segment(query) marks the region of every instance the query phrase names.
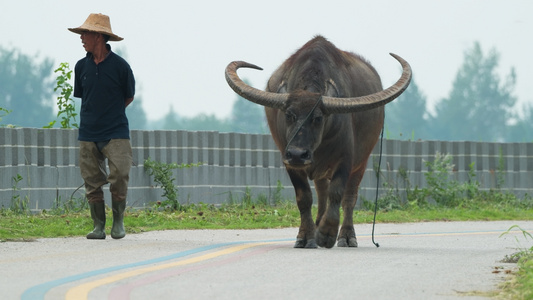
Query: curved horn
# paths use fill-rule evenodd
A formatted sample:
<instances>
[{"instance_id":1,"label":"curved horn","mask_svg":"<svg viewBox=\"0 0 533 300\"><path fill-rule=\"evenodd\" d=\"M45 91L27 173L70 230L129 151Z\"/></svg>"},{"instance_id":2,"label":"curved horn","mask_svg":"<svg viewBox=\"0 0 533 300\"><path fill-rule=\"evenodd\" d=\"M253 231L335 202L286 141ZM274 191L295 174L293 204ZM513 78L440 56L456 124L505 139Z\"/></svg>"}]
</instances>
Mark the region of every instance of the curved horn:
<instances>
[{"instance_id":1,"label":"curved horn","mask_svg":"<svg viewBox=\"0 0 533 300\"><path fill-rule=\"evenodd\" d=\"M242 81L237 74L236 70L242 67L263 70L263 69L255 65L242 61L234 61L227 66L225 72L225 77L228 84L234 91L242 97L257 104L269 107L280 109L284 106L289 94L282 94L267 92L251 87Z\"/></svg>"},{"instance_id":2,"label":"curved horn","mask_svg":"<svg viewBox=\"0 0 533 300\"><path fill-rule=\"evenodd\" d=\"M410 83L412 76L412 71L408 62L396 54L391 53L389 54L401 63L403 71L400 79L392 86L382 91L370 95L350 98L339 98L323 96L322 99L325 112L329 114L340 113L352 113L372 109L389 103L403 93Z\"/></svg>"}]
</instances>

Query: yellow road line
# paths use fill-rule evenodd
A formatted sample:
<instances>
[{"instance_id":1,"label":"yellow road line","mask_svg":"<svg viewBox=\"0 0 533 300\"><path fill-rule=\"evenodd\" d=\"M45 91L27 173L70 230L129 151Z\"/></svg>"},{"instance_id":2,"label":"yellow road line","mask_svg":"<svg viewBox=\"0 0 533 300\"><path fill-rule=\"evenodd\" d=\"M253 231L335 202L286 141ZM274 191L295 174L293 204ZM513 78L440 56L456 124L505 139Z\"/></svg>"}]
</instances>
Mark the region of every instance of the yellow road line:
<instances>
[{"instance_id":1,"label":"yellow road line","mask_svg":"<svg viewBox=\"0 0 533 300\"><path fill-rule=\"evenodd\" d=\"M87 299L89 292L93 289L99 286L111 283L128 278L140 275L147 273L179 266L196 263L206 260L229 254L253 247L275 243L276 242L261 242L263 243L244 244L211 253L188 259L170 263L148 267L134 270L118 274L97 280L92 281L72 288L66 292L65 300L82 300Z\"/></svg>"},{"instance_id":2,"label":"yellow road line","mask_svg":"<svg viewBox=\"0 0 533 300\"><path fill-rule=\"evenodd\" d=\"M497 234L502 234L506 231L474 231L470 232L452 232L432 233L428 233L424 232L420 233L412 233L408 234L396 233L386 233L376 234L376 236L381 237L421 237L444 236L455 236L474 235ZM508 234L520 233L520 231L510 231Z\"/></svg>"}]
</instances>

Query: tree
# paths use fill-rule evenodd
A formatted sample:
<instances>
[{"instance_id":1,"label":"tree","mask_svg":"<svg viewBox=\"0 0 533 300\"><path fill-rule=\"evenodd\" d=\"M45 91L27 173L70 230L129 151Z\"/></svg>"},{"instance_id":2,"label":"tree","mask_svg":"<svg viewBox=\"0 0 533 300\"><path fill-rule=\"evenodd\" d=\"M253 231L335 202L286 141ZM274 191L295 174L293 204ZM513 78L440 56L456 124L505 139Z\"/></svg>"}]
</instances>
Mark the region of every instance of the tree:
<instances>
[{"instance_id":1,"label":"tree","mask_svg":"<svg viewBox=\"0 0 533 300\"><path fill-rule=\"evenodd\" d=\"M142 106L142 97L135 97L134 101L126 108L126 115L128 116L129 126L130 129L136 129L140 130L147 129L147 119L146 114Z\"/></svg>"},{"instance_id":2,"label":"tree","mask_svg":"<svg viewBox=\"0 0 533 300\"><path fill-rule=\"evenodd\" d=\"M186 130L203 131L212 131L227 132L231 132L231 127L227 121L218 119L214 114L210 115L204 114L200 114L191 118L184 118L181 122L180 129Z\"/></svg>"},{"instance_id":3,"label":"tree","mask_svg":"<svg viewBox=\"0 0 533 300\"><path fill-rule=\"evenodd\" d=\"M200 114L196 116L190 118L184 117L179 116L174 110L171 105L169 112L164 116L163 121L163 129L170 130L179 130L202 131L212 131L227 132L231 131L228 123L224 120L220 120L214 115Z\"/></svg>"},{"instance_id":4,"label":"tree","mask_svg":"<svg viewBox=\"0 0 533 300\"><path fill-rule=\"evenodd\" d=\"M180 120L179 116L175 113L173 106L170 106L169 111L164 117L163 120L163 129L182 129L181 127Z\"/></svg>"},{"instance_id":5,"label":"tree","mask_svg":"<svg viewBox=\"0 0 533 300\"><path fill-rule=\"evenodd\" d=\"M41 127L48 124L55 116L53 110L54 101L52 96L54 87L53 68L53 64L52 60L47 58L38 63L34 58L24 54L15 49L9 50L0 47L0 106L12 112L4 118L2 122L24 127Z\"/></svg>"},{"instance_id":6,"label":"tree","mask_svg":"<svg viewBox=\"0 0 533 300\"><path fill-rule=\"evenodd\" d=\"M248 133L253 133L260 134L268 132L265 114L263 106L258 105L243 98L238 96L236 101L234 102L232 110L230 119L231 129L233 132Z\"/></svg>"},{"instance_id":7,"label":"tree","mask_svg":"<svg viewBox=\"0 0 533 300\"><path fill-rule=\"evenodd\" d=\"M431 123L436 138L450 140L501 141L505 140L508 121L513 118L512 108L517 100L512 94L516 80L514 69L511 70L505 83L501 83L496 71L499 61L499 55L493 48L485 58L480 45L477 41L471 49L467 50L464 55L464 62L456 76L449 97L441 100L436 106L436 116L432 117Z\"/></svg>"},{"instance_id":8,"label":"tree","mask_svg":"<svg viewBox=\"0 0 533 300\"><path fill-rule=\"evenodd\" d=\"M385 131L390 138L405 139L415 140L416 138L421 139L431 139L431 136L427 129L427 121L426 98L420 91L414 79L413 78L409 86L402 95L392 102L386 105L385 110Z\"/></svg>"},{"instance_id":9,"label":"tree","mask_svg":"<svg viewBox=\"0 0 533 300\"><path fill-rule=\"evenodd\" d=\"M524 117L517 119L515 123L507 127L509 128L506 140L508 142L533 142L533 125L531 121L533 118L533 105L529 104L524 104L521 110Z\"/></svg>"},{"instance_id":10,"label":"tree","mask_svg":"<svg viewBox=\"0 0 533 300\"><path fill-rule=\"evenodd\" d=\"M128 118L129 124L129 129L147 129L148 125L146 114L142 106L142 99L140 96L136 95L133 102L126 108L126 114ZM122 47L118 47L113 50L115 53L128 61L128 54L126 48ZM137 92L140 89L136 88Z\"/></svg>"}]
</instances>

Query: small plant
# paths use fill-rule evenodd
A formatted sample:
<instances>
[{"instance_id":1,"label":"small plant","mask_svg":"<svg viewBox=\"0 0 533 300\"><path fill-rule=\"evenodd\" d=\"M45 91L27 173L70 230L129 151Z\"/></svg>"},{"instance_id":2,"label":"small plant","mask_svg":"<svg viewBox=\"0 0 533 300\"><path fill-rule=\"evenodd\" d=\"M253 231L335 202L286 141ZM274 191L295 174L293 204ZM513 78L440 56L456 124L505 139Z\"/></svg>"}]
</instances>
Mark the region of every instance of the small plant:
<instances>
[{"instance_id":1,"label":"small plant","mask_svg":"<svg viewBox=\"0 0 533 300\"><path fill-rule=\"evenodd\" d=\"M11 210L16 214L24 214L24 213L28 212L28 206L29 200L26 196L23 200L17 192L21 190L18 186L19 182L23 180L23 178L20 174L16 174L18 175L12 177L13 184L12 187L12 197Z\"/></svg>"},{"instance_id":2,"label":"small plant","mask_svg":"<svg viewBox=\"0 0 533 300\"><path fill-rule=\"evenodd\" d=\"M427 186L421 188L417 186L413 187L409 179L409 171L404 167L400 166L395 179L388 178L377 168L377 164L374 164L374 169L383 181L383 187L386 191L378 200L378 208L381 210L400 209L408 207L413 208L426 208L431 204L428 200L432 199L437 204L444 207L456 207L463 205L475 203L475 200L487 198L485 193L479 191L480 183L476 180L475 165L474 161L469 165L468 176L468 181L464 182L459 182L453 178L454 166L451 155L437 152L433 161L426 161L425 164L429 169L424 175L426 179ZM363 208L370 209L373 204L363 199ZM528 201L525 201L524 206L530 205ZM404 197L401 187L403 186L405 193Z\"/></svg>"},{"instance_id":3,"label":"small plant","mask_svg":"<svg viewBox=\"0 0 533 300\"><path fill-rule=\"evenodd\" d=\"M503 156L503 152L501 148L499 150L498 164L497 177L496 188L499 190L504 186L505 182L505 161Z\"/></svg>"},{"instance_id":4,"label":"small plant","mask_svg":"<svg viewBox=\"0 0 533 300\"><path fill-rule=\"evenodd\" d=\"M282 183L279 179L277 182L276 190L274 194L274 204L277 205L281 204L283 201L282 196L282 192L284 188Z\"/></svg>"},{"instance_id":5,"label":"small plant","mask_svg":"<svg viewBox=\"0 0 533 300\"><path fill-rule=\"evenodd\" d=\"M158 201L156 204L157 207L162 207L167 208L174 211L179 210L183 210L182 206L178 200L178 190L174 183L175 178L173 177L172 170L177 169L189 168L202 165L202 163L192 164L179 164L173 163L167 164L151 160L150 157L144 161L144 166L149 173L149 175L154 177L154 181L160 185L163 188L164 192L162 196L167 199L164 201Z\"/></svg>"},{"instance_id":6,"label":"small plant","mask_svg":"<svg viewBox=\"0 0 533 300\"><path fill-rule=\"evenodd\" d=\"M3 108L4 107L0 107L0 123L2 120L2 118L10 114L13 111ZM6 125L0 124L0 127L14 127L11 125Z\"/></svg>"},{"instance_id":7,"label":"small plant","mask_svg":"<svg viewBox=\"0 0 533 300\"><path fill-rule=\"evenodd\" d=\"M479 186L480 186L479 182L475 179L476 175L475 170L475 162L473 162L469 165L468 178L469 178L468 182L464 184L465 189L468 197L473 198L477 195L479 194Z\"/></svg>"},{"instance_id":8,"label":"small plant","mask_svg":"<svg viewBox=\"0 0 533 300\"><path fill-rule=\"evenodd\" d=\"M259 205L263 206L267 206L269 203L268 198L267 196L263 194L259 194L258 196L257 194L257 198L256 203Z\"/></svg>"},{"instance_id":9,"label":"small plant","mask_svg":"<svg viewBox=\"0 0 533 300\"><path fill-rule=\"evenodd\" d=\"M60 196L56 198L55 205L55 209L56 213L65 213L67 214L73 212L80 212L88 208L88 203L85 197L85 196L78 198L71 197L67 200L63 201L62 200Z\"/></svg>"},{"instance_id":10,"label":"small plant","mask_svg":"<svg viewBox=\"0 0 533 300\"><path fill-rule=\"evenodd\" d=\"M449 207L456 207L461 202L463 194L462 186L456 181L451 179L455 165L452 162L452 156L448 154L443 154L436 152L435 159L433 162L424 162L429 169L428 172L424 174L427 182L430 197L434 199L437 204Z\"/></svg>"},{"instance_id":11,"label":"small plant","mask_svg":"<svg viewBox=\"0 0 533 300\"><path fill-rule=\"evenodd\" d=\"M78 124L76 122L76 118L77 114L75 111L75 106L74 102L72 98L73 88L71 84L67 81L71 80L72 72L70 69L69 64L64 62L53 72L60 73L56 79L56 86L54 89L55 92L60 90L60 94L57 98L57 105L59 110L57 116L57 117L61 117L61 128L78 128ZM56 122L55 120L43 128L52 128Z\"/></svg>"},{"instance_id":12,"label":"small plant","mask_svg":"<svg viewBox=\"0 0 533 300\"><path fill-rule=\"evenodd\" d=\"M234 199L232 191L228 191L227 194L228 194L227 203L229 205L235 205L236 203L235 199Z\"/></svg>"},{"instance_id":13,"label":"small plant","mask_svg":"<svg viewBox=\"0 0 533 300\"><path fill-rule=\"evenodd\" d=\"M252 206L252 193L250 188L248 187L246 187L244 194L241 200L241 202L244 208Z\"/></svg>"},{"instance_id":14,"label":"small plant","mask_svg":"<svg viewBox=\"0 0 533 300\"><path fill-rule=\"evenodd\" d=\"M525 257L531 257L533 254L533 246L529 248L518 247L519 251L510 255L506 255L503 261L503 262L510 263L516 263L521 259ZM517 229L521 231L524 238L526 240L530 239L533 240L533 236L528 232L517 225L513 225L506 231L502 233L499 237L501 237L510 233L513 229ZM517 236L515 239L518 245L520 245L520 242Z\"/></svg>"}]
</instances>

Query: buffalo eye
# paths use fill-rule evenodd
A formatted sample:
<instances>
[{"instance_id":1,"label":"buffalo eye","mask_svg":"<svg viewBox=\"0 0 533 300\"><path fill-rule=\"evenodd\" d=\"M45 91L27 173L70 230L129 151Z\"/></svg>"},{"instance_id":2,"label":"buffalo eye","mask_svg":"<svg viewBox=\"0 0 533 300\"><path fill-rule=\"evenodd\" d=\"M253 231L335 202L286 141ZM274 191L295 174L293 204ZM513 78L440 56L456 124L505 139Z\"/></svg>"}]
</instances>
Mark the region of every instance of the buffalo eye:
<instances>
[{"instance_id":1,"label":"buffalo eye","mask_svg":"<svg viewBox=\"0 0 533 300\"><path fill-rule=\"evenodd\" d=\"M321 116L316 116L318 117L314 117L312 121L313 123L313 124L317 125L322 123L323 119L323 117Z\"/></svg>"},{"instance_id":2,"label":"buffalo eye","mask_svg":"<svg viewBox=\"0 0 533 300\"><path fill-rule=\"evenodd\" d=\"M287 123L292 123L296 121L296 116L290 112L286 112L285 115L285 116Z\"/></svg>"}]
</instances>

